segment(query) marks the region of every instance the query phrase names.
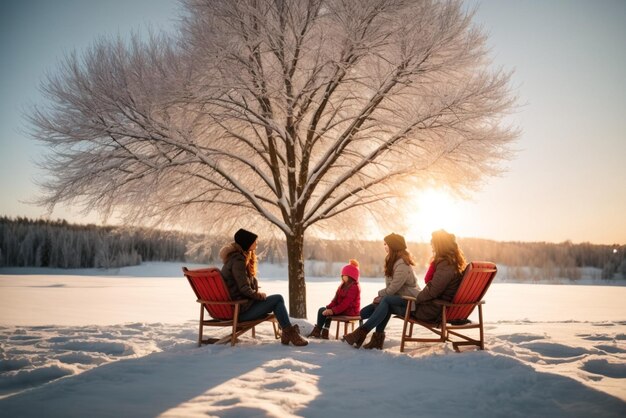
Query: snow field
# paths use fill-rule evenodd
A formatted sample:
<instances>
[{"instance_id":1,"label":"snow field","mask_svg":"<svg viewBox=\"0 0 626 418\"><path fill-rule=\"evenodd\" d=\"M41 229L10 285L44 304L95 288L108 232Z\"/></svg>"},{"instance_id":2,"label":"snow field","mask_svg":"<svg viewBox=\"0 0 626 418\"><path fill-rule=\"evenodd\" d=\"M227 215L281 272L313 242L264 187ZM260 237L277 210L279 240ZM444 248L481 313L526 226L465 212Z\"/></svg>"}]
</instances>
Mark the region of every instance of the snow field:
<instances>
[{"instance_id":1,"label":"snow field","mask_svg":"<svg viewBox=\"0 0 626 418\"><path fill-rule=\"evenodd\" d=\"M306 416L401 416L419 414L425 416L624 416L626 412L626 336L625 287L597 286L557 286L495 283L485 297L487 351L468 350L458 355L448 344L410 344L405 354L399 352L401 321L394 319L389 323L384 351L356 350L339 341L311 340L307 348L286 347L274 340L269 323L258 326L256 340L247 332L236 346L196 346L198 306L184 277L163 277L0 275L0 417L41 416L42 409L50 417L93 416ZM308 320L293 320L308 334L318 308L330 301L339 281L313 277L307 284ZM271 277L260 281L264 292L287 294L287 281ZM365 279L362 283L362 306L370 301L381 286L381 280Z\"/></svg>"}]
</instances>

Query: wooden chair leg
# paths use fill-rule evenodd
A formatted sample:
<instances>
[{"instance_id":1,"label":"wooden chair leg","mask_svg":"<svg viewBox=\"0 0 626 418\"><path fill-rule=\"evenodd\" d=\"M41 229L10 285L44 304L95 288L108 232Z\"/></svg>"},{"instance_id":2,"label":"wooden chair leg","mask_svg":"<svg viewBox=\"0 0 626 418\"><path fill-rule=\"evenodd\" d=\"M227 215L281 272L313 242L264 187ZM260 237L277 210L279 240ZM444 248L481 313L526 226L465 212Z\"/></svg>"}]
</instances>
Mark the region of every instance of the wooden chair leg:
<instances>
[{"instance_id":1,"label":"wooden chair leg","mask_svg":"<svg viewBox=\"0 0 626 418\"><path fill-rule=\"evenodd\" d=\"M441 335L442 342L444 342L450 338L449 335L447 328L447 323L446 306L443 306L442 312L441 329L442 332Z\"/></svg>"},{"instance_id":2,"label":"wooden chair leg","mask_svg":"<svg viewBox=\"0 0 626 418\"><path fill-rule=\"evenodd\" d=\"M403 323L403 328L401 340L400 352L404 352L406 333L407 327L407 323L408 323L407 319L410 314L411 307L412 303L412 301L408 301L407 306L405 313L405 317ZM411 325L411 333L412 331L412 323Z\"/></svg>"},{"instance_id":3,"label":"wooden chair leg","mask_svg":"<svg viewBox=\"0 0 626 418\"><path fill-rule=\"evenodd\" d=\"M256 338L255 331L255 327L252 327L251 333L252 337L252 338Z\"/></svg>"},{"instance_id":4,"label":"wooden chair leg","mask_svg":"<svg viewBox=\"0 0 626 418\"><path fill-rule=\"evenodd\" d=\"M201 303L200 305L200 312L199 329L198 346L199 348L202 344L203 329L204 313L204 307Z\"/></svg>"},{"instance_id":5,"label":"wooden chair leg","mask_svg":"<svg viewBox=\"0 0 626 418\"><path fill-rule=\"evenodd\" d=\"M275 339L279 339L280 337L280 335L279 330L277 326L276 321L272 321L273 330L274 330Z\"/></svg>"},{"instance_id":6,"label":"wooden chair leg","mask_svg":"<svg viewBox=\"0 0 626 418\"><path fill-rule=\"evenodd\" d=\"M338 340L339 330L340 325L340 321L336 321L336 340Z\"/></svg>"},{"instance_id":7,"label":"wooden chair leg","mask_svg":"<svg viewBox=\"0 0 626 418\"><path fill-rule=\"evenodd\" d=\"M236 342L237 335L236 334L238 322L239 308L239 304L235 305L235 310L233 318L233 325L231 339L231 346L234 346Z\"/></svg>"},{"instance_id":8,"label":"wooden chair leg","mask_svg":"<svg viewBox=\"0 0 626 418\"><path fill-rule=\"evenodd\" d=\"M479 316L479 325L480 345L480 349L482 350L486 349L484 347L484 336L483 321L482 308L482 304L478 304Z\"/></svg>"},{"instance_id":9,"label":"wooden chair leg","mask_svg":"<svg viewBox=\"0 0 626 418\"><path fill-rule=\"evenodd\" d=\"M401 339L400 352L404 352L405 343L406 331L407 326L407 322L408 321L404 320L403 329Z\"/></svg>"}]
</instances>

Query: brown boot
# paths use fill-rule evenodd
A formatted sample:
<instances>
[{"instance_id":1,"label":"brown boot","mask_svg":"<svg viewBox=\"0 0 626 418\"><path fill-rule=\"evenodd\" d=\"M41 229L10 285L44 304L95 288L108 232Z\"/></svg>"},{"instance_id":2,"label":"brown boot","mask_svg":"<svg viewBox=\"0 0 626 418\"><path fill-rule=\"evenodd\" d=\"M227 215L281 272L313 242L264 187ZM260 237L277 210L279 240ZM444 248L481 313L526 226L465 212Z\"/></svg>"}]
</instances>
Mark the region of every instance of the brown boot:
<instances>
[{"instance_id":1,"label":"brown boot","mask_svg":"<svg viewBox=\"0 0 626 418\"><path fill-rule=\"evenodd\" d=\"M360 348L364 341L367 335L368 331L359 326L356 330L349 334L345 334L342 340L346 342L351 345L355 346L356 348Z\"/></svg>"},{"instance_id":2,"label":"brown boot","mask_svg":"<svg viewBox=\"0 0 626 418\"><path fill-rule=\"evenodd\" d=\"M321 338L327 340L329 339L329 329L327 328L323 328L321 332Z\"/></svg>"},{"instance_id":3,"label":"brown boot","mask_svg":"<svg viewBox=\"0 0 626 418\"><path fill-rule=\"evenodd\" d=\"M322 330L321 329L319 326L315 325L315 326L311 332L307 337L308 338L320 338Z\"/></svg>"},{"instance_id":4,"label":"brown boot","mask_svg":"<svg viewBox=\"0 0 626 418\"><path fill-rule=\"evenodd\" d=\"M374 332L371 338L370 342L364 345L363 346L364 349L377 349L382 350L384 341L385 339L385 333L383 332Z\"/></svg>"},{"instance_id":5,"label":"brown boot","mask_svg":"<svg viewBox=\"0 0 626 418\"><path fill-rule=\"evenodd\" d=\"M301 337L299 333L299 328L296 326L290 326L282 329L281 342L284 345L289 345L290 342L295 346L306 346L308 343L308 341Z\"/></svg>"}]
</instances>

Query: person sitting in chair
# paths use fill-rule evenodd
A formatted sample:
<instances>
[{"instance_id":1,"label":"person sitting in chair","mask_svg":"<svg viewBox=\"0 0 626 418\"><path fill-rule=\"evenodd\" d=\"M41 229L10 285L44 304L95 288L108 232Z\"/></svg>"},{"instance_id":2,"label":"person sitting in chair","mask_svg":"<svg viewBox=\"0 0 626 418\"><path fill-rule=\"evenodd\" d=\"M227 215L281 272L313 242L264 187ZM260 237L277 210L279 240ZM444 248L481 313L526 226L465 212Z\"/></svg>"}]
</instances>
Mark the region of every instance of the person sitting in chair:
<instances>
[{"instance_id":1,"label":"person sitting in chair","mask_svg":"<svg viewBox=\"0 0 626 418\"><path fill-rule=\"evenodd\" d=\"M385 337L385 328L392 314L404 314L407 302L402 296L416 296L420 290L412 267L416 264L413 257L409 252L404 237L398 234L392 233L384 237L384 248L386 252L385 265L385 281L386 287L378 291L378 295L372 303L360 310L360 318L368 320L353 332L344 336L343 340L358 348L362 345L369 331L375 328L371 341L362 347L366 349L382 349Z\"/></svg>"},{"instance_id":2,"label":"person sitting in chair","mask_svg":"<svg viewBox=\"0 0 626 418\"><path fill-rule=\"evenodd\" d=\"M291 343L296 346L306 346L309 342L300 336L298 327L291 324L283 297L279 294L269 296L259 290L258 280L256 279L258 264L256 253L258 235L244 229L239 229L234 236L234 242L226 245L220 250L220 256L224 264L220 272L228 288L232 300L243 299L248 299L247 303L241 305L239 317L240 322L261 318L273 311L282 330L281 343L285 345Z\"/></svg>"},{"instance_id":3,"label":"person sitting in chair","mask_svg":"<svg viewBox=\"0 0 626 418\"><path fill-rule=\"evenodd\" d=\"M426 287L416 294L415 310L411 315L416 319L428 322L438 322L441 318L443 307L433 302L436 298L451 302L459 287L467 264L464 256L456 241L455 236L443 230L439 230L432 233L431 243L434 255L426 280ZM344 336L344 341L357 348L361 346L367 335L372 329L376 329L369 347L363 347L381 349L384 341L384 329L392 314L404 315L408 303L397 294L375 299L374 303L378 305L370 305L361 311L361 318L370 317L367 321L353 332ZM388 250L407 248L403 239L401 243L391 241L392 245L388 244L384 247Z\"/></svg>"}]
</instances>

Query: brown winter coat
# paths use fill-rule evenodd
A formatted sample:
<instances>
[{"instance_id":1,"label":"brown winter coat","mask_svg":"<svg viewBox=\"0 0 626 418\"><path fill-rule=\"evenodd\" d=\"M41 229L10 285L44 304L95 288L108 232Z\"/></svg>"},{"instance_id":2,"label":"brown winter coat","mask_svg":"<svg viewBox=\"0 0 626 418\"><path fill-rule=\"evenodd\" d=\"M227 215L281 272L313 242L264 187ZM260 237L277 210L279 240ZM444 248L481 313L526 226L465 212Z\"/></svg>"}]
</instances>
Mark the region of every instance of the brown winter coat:
<instances>
[{"instance_id":1,"label":"brown winter coat","mask_svg":"<svg viewBox=\"0 0 626 418\"><path fill-rule=\"evenodd\" d=\"M433 322L437 322L441 319L442 307L432 302L435 299L442 299L448 301L452 301L461 283L462 274L457 271L455 266L451 264L446 260L442 260L436 265L436 269L432 280L427 283L424 289L417 294L416 299L416 308L413 314L417 320Z\"/></svg>"},{"instance_id":2,"label":"brown winter coat","mask_svg":"<svg viewBox=\"0 0 626 418\"><path fill-rule=\"evenodd\" d=\"M241 305L240 312L244 312L249 309L253 302L257 300L262 300L258 292L258 280L254 277L248 276L245 264L245 257L241 248L237 244L233 243L223 248L220 252L224 262L221 272L223 278L229 291L232 300L245 299L250 299L247 303Z\"/></svg>"}]
</instances>

